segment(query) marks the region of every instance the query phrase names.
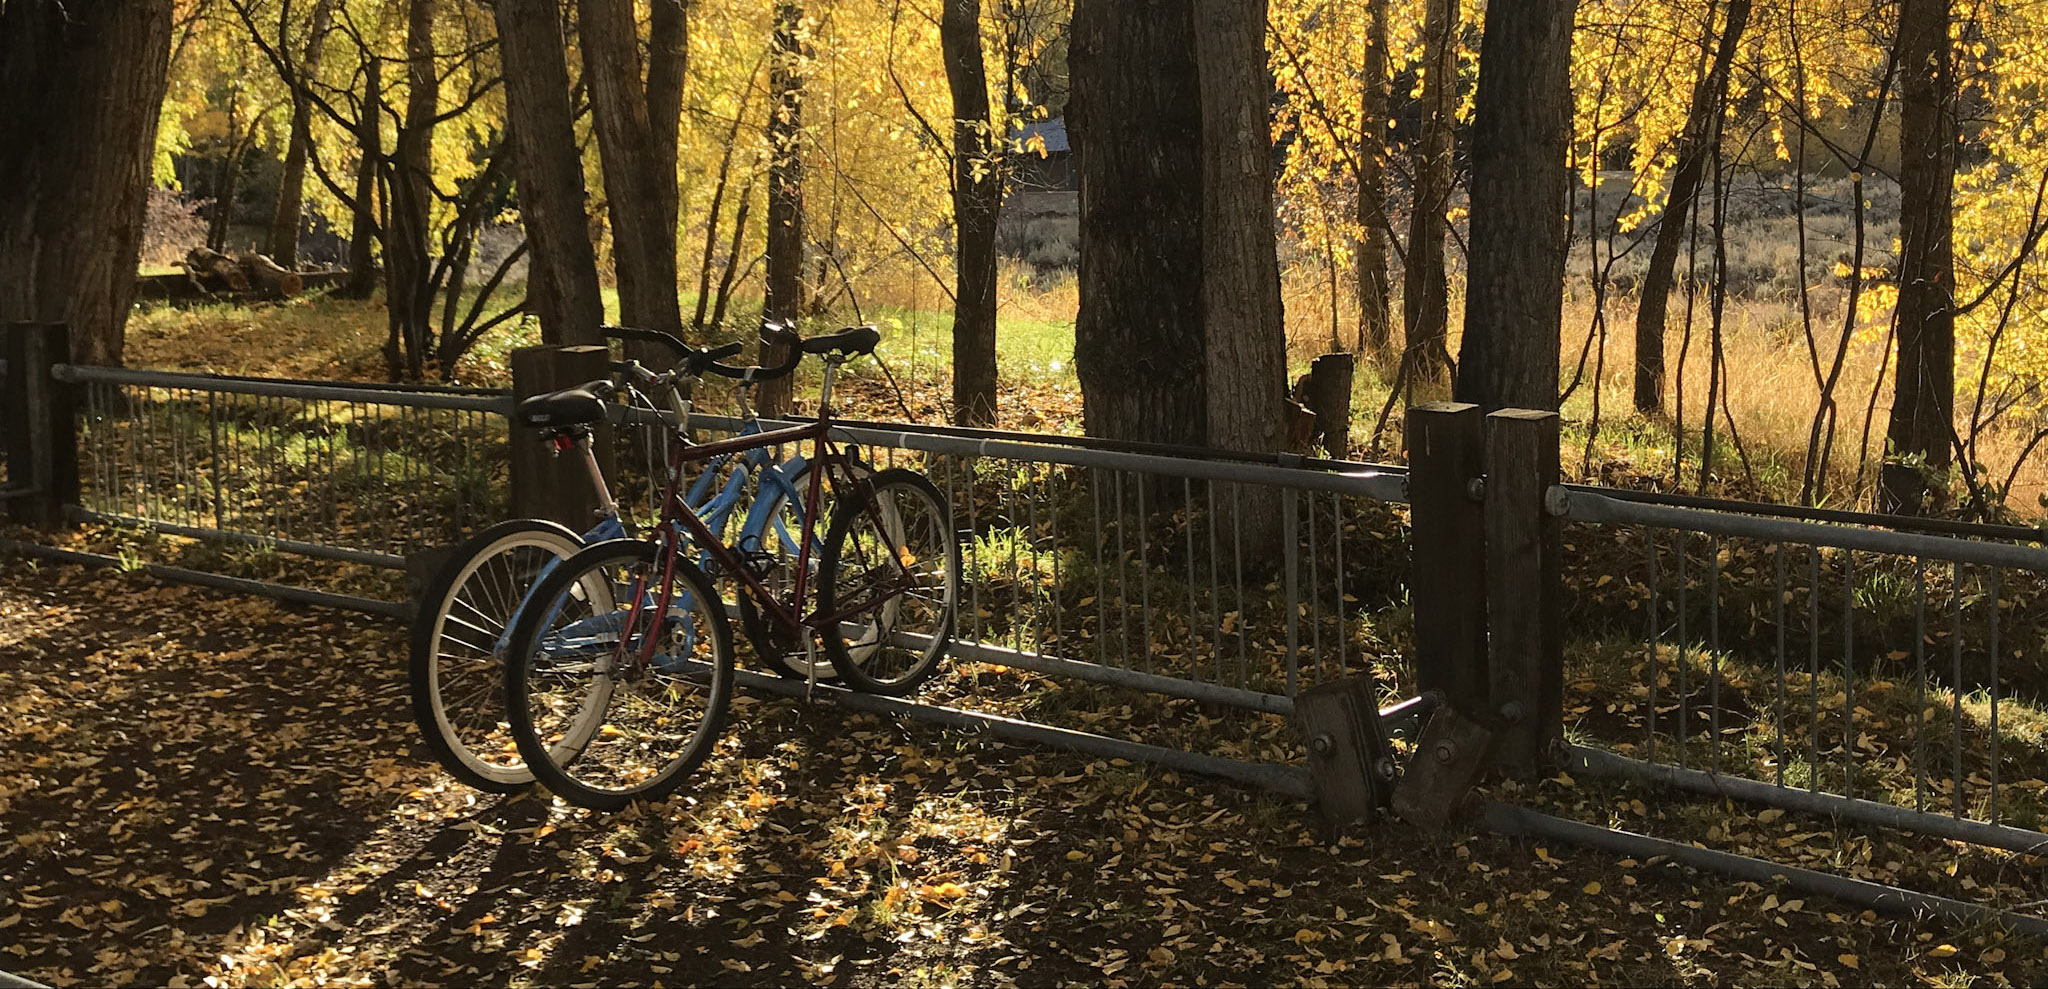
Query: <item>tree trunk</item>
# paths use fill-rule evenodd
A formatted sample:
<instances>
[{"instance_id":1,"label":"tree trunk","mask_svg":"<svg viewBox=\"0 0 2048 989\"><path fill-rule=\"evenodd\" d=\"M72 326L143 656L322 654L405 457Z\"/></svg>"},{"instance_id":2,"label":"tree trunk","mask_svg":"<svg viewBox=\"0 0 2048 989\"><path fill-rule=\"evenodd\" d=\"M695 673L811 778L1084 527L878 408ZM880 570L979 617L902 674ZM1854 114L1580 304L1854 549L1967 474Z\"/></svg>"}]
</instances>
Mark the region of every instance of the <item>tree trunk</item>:
<instances>
[{"instance_id":1,"label":"tree trunk","mask_svg":"<svg viewBox=\"0 0 2048 989\"><path fill-rule=\"evenodd\" d=\"M682 320L677 292L676 231L672 212L664 216L665 204L674 201L675 174L672 166L664 179L658 163L646 92L642 85L638 38L631 0L579 0L579 34L596 132L612 234L622 323L680 333Z\"/></svg>"},{"instance_id":2,"label":"tree trunk","mask_svg":"<svg viewBox=\"0 0 2048 989\"><path fill-rule=\"evenodd\" d=\"M1072 90L1067 115L1080 185L1080 251L1075 361L1084 399L1084 429L1092 436L1199 446L1207 439L1202 272L1202 124L1191 10L1183 0L1076 0L1069 57Z\"/></svg>"},{"instance_id":3,"label":"tree trunk","mask_svg":"<svg viewBox=\"0 0 2048 989\"><path fill-rule=\"evenodd\" d=\"M565 55L566 47L556 0L498 0L493 9L499 34L513 147L520 217L533 251L529 263L529 295L541 322L544 342L557 344L602 344L602 299L585 208L586 184L574 132ZM544 286L538 294L532 292L532 284Z\"/></svg>"},{"instance_id":4,"label":"tree trunk","mask_svg":"<svg viewBox=\"0 0 2048 989\"><path fill-rule=\"evenodd\" d=\"M1441 380L1450 367L1447 339L1448 297L1444 250L1449 228L1446 214L1454 180L1453 161L1455 114L1459 99L1456 72L1456 40L1459 34L1459 0L1427 0L1422 44L1421 128L1413 156L1414 181L1407 256L1404 267L1403 310L1407 357L1413 372L1420 378Z\"/></svg>"},{"instance_id":5,"label":"tree trunk","mask_svg":"<svg viewBox=\"0 0 2048 989\"><path fill-rule=\"evenodd\" d=\"M227 250L227 237L232 219L239 174L239 157L242 144L239 137L238 114L240 107L240 86L235 84L230 90L226 108L224 141L212 184L213 202L210 212L205 247L210 251L223 252Z\"/></svg>"},{"instance_id":6,"label":"tree trunk","mask_svg":"<svg viewBox=\"0 0 2048 989\"><path fill-rule=\"evenodd\" d=\"M996 325L996 224L1003 192L996 151L980 30L980 0L946 0L939 26L953 108L952 198L956 230L956 292L952 340L954 421L962 425L989 425L994 423L997 394Z\"/></svg>"},{"instance_id":7,"label":"tree trunk","mask_svg":"<svg viewBox=\"0 0 2048 989\"><path fill-rule=\"evenodd\" d=\"M91 364L119 364L136 275L160 107L165 93L173 4L168 0L9 0L0 10L0 159L0 320L69 323L73 360Z\"/></svg>"},{"instance_id":8,"label":"tree trunk","mask_svg":"<svg viewBox=\"0 0 2048 989\"><path fill-rule=\"evenodd\" d=\"M1487 6L1472 134L1471 211L1466 312L1455 393L1458 400L1477 404L1490 411L1501 408L1556 409L1558 402L1560 331L1567 230L1567 155L1573 109L1568 71L1575 0L1528 0Z\"/></svg>"},{"instance_id":9,"label":"tree trunk","mask_svg":"<svg viewBox=\"0 0 2048 989\"><path fill-rule=\"evenodd\" d=\"M366 53L363 67L364 89L356 131L358 155L348 254L349 280L336 294L348 298L364 299L373 294L377 282L375 252L380 233L375 206L379 183L378 176L383 169L380 120L382 108L381 60Z\"/></svg>"},{"instance_id":10,"label":"tree trunk","mask_svg":"<svg viewBox=\"0 0 2048 989\"><path fill-rule=\"evenodd\" d=\"M270 258L286 269L297 268L298 244L302 221L304 179L311 142L311 105L305 90L294 85L291 106L290 134L278 184L278 192L269 230L267 248ZM317 77L330 27L334 0L317 0L314 6L304 55L297 67L297 76L306 85Z\"/></svg>"},{"instance_id":11,"label":"tree trunk","mask_svg":"<svg viewBox=\"0 0 2048 989\"><path fill-rule=\"evenodd\" d=\"M1384 355L1391 345L1391 291L1388 266L1389 240L1384 172L1390 132L1388 126L1389 106L1387 0L1368 0L1369 27L1362 69L1361 139L1357 151L1359 161L1357 219L1363 233L1357 246L1356 273L1359 308L1359 349L1373 355Z\"/></svg>"},{"instance_id":12,"label":"tree trunk","mask_svg":"<svg viewBox=\"0 0 2048 989\"><path fill-rule=\"evenodd\" d=\"M766 283L764 319L794 322L803 311L804 209L802 127L806 49L801 37L803 17L802 6L792 0L777 3L771 47L771 109L765 133L772 157L769 167L766 220ZM791 392L789 379L783 376L759 387L759 406L763 414L779 415L788 410ZM783 348L763 345L762 364L767 365L783 359Z\"/></svg>"},{"instance_id":13,"label":"tree trunk","mask_svg":"<svg viewBox=\"0 0 2048 989\"><path fill-rule=\"evenodd\" d=\"M432 35L436 0L409 0L406 46L408 94L405 117L400 123L386 183L388 212L383 241L389 333L385 353L387 369L393 380L424 378L426 356L432 344L432 282L428 224L431 201L432 140L439 96Z\"/></svg>"},{"instance_id":14,"label":"tree trunk","mask_svg":"<svg viewBox=\"0 0 2048 989\"><path fill-rule=\"evenodd\" d=\"M1665 371L1664 340L1670 294L1675 280L1675 266L1713 147L1719 142L1733 53L1746 27L1751 8L1751 0L1731 0L1711 68L1695 87L1677 162L1673 171L1652 254L1642 280L1635 329L1636 363L1633 394L1635 409L1648 415L1662 411Z\"/></svg>"},{"instance_id":15,"label":"tree trunk","mask_svg":"<svg viewBox=\"0 0 2048 989\"><path fill-rule=\"evenodd\" d=\"M1194 0L1194 35L1201 108L1201 230L1207 436L1209 445L1224 449L1260 452L1280 451L1284 442L1282 406L1287 394L1285 341L1274 218L1270 92L1265 44L1267 0Z\"/></svg>"},{"instance_id":16,"label":"tree trunk","mask_svg":"<svg viewBox=\"0 0 2048 989\"><path fill-rule=\"evenodd\" d=\"M1897 312L1898 360L1879 502L1883 511L1916 514L1940 509L1947 498L1946 482L1953 460L1955 288L1952 199L1959 131L1949 34L1951 14L1950 0L1900 0L1897 46L1901 83L1901 251Z\"/></svg>"},{"instance_id":17,"label":"tree trunk","mask_svg":"<svg viewBox=\"0 0 2048 989\"><path fill-rule=\"evenodd\" d=\"M645 96L649 120L652 153L649 168L657 203L669 233L668 250L672 283L679 275L677 236L679 210L678 153L680 118L688 65L688 0L650 0L649 59Z\"/></svg>"}]
</instances>

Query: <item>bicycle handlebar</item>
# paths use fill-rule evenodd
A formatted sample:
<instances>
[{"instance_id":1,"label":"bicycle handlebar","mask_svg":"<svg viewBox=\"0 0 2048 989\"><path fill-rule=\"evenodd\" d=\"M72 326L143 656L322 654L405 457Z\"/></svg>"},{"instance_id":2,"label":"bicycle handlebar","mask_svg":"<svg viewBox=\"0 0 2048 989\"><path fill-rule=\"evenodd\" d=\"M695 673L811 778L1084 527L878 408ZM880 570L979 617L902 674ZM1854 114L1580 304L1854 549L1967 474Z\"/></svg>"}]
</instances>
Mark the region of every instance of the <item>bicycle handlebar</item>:
<instances>
[{"instance_id":1,"label":"bicycle handlebar","mask_svg":"<svg viewBox=\"0 0 2048 989\"><path fill-rule=\"evenodd\" d=\"M732 343L705 349L692 347L667 331L618 326L606 326L601 329L607 337L622 340L634 340L660 344L674 352L679 358L678 364L692 377L708 373L749 382L758 382L786 376L793 371L803 356L802 341L793 330L782 324L767 322L762 325L761 340L763 344L784 346L789 351L786 360L774 369L757 366L742 367L723 363L723 359L739 353L743 348L742 343Z\"/></svg>"}]
</instances>

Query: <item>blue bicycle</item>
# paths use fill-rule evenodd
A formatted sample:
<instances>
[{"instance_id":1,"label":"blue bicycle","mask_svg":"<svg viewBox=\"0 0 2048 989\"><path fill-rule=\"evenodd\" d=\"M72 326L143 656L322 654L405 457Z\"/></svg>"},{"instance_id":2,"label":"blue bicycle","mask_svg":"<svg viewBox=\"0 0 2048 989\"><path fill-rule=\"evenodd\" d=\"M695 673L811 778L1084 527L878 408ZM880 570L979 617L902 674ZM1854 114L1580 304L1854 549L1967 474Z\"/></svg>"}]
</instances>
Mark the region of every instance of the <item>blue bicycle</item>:
<instances>
[{"instance_id":1,"label":"blue bicycle","mask_svg":"<svg viewBox=\"0 0 2048 989\"><path fill-rule=\"evenodd\" d=\"M631 362L618 366L620 380L531 398L518 410L524 424L537 428L558 452L582 461L601 504L595 525L580 534L561 524L541 519L510 519L479 532L457 548L426 588L412 629L410 676L414 713L426 744L447 771L467 785L490 792L510 792L534 780L507 730L502 671L513 625L535 587L560 562L587 545L631 536L633 527L613 498L594 453L591 424L550 428L548 420L569 404L600 403L622 394L628 408L652 409L646 395L665 392L669 409L686 429L692 408L687 393L707 372L739 380L744 436L761 432L746 398L752 384L789 373L800 356L793 347L787 366L771 369L734 367L721 362L742 348L732 345L683 353L674 370L658 376ZM786 580L797 553L809 464L802 455L778 462L764 446L708 462L684 497L708 528L742 550L743 563L758 576ZM830 664L778 640L738 594L743 623L763 665L781 677L826 679L831 676ZM644 331L607 326L607 336L637 340ZM786 329L770 325L763 338L793 339ZM816 546L806 559L820 558Z\"/></svg>"}]
</instances>

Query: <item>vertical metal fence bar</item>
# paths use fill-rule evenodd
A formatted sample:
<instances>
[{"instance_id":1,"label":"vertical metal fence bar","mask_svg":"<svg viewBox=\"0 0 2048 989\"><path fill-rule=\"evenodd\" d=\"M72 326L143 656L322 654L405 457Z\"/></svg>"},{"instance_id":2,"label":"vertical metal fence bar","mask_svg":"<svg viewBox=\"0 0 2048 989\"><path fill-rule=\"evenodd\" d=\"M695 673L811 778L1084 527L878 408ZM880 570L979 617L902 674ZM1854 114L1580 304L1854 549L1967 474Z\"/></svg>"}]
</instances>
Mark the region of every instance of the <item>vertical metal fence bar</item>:
<instances>
[{"instance_id":1,"label":"vertical metal fence bar","mask_svg":"<svg viewBox=\"0 0 2048 989\"><path fill-rule=\"evenodd\" d=\"M1245 612L1245 501L1243 497L1243 485L1233 482L1229 487L1231 491L1231 542L1233 546L1233 573L1237 573L1237 686L1251 686L1251 662L1245 653L1245 638L1249 633L1249 617Z\"/></svg>"},{"instance_id":2,"label":"vertical metal fence bar","mask_svg":"<svg viewBox=\"0 0 2048 989\"><path fill-rule=\"evenodd\" d=\"M1928 722L1926 700L1927 675L1926 653L1927 564L1924 556L1915 560L1915 623L1914 642L1915 682L1913 721L1915 726L1914 789L1914 806L1916 811L1926 811L1926 750L1926 735Z\"/></svg>"},{"instance_id":3,"label":"vertical metal fence bar","mask_svg":"<svg viewBox=\"0 0 2048 989\"><path fill-rule=\"evenodd\" d=\"M1952 666L1950 684L1952 699L1953 759L1953 787L1951 791L1951 811L1954 818L1959 820L1963 817L1965 783L1963 757L1964 745L1962 696L1963 686L1962 672L1963 626L1962 622L1963 588L1961 563L1951 563Z\"/></svg>"},{"instance_id":4,"label":"vertical metal fence bar","mask_svg":"<svg viewBox=\"0 0 2048 989\"><path fill-rule=\"evenodd\" d=\"M1989 737L1989 774L1990 786L1987 820L1996 826L2000 820L1999 795L2001 780L2000 696L2000 598L2002 594L2003 571L1994 567L1990 573L1987 601L1989 607L1987 648L1989 659L1988 689L1989 693L1988 733Z\"/></svg>"},{"instance_id":5,"label":"vertical metal fence bar","mask_svg":"<svg viewBox=\"0 0 2048 989\"><path fill-rule=\"evenodd\" d=\"M1342 516L1343 496L1331 491L1332 519L1334 554L1333 585L1336 620L1336 645L1339 676L1349 676L1347 655L1348 623L1344 595L1346 577L1343 555L1345 533Z\"/></svg>"},{"instance_id":6,"label":"vertical metal fence bar","mask_svg":"<svg viewBox=\"0 0 2048 989\"><path fill-rule=\"evenodd\" d=\"M1130 656L1130 621L1128 587L1128 568L1127 527L1125 514L1124 471L1113 471L1113 489L1116 506L1116 554L1118 565L1118 584L1120 664L1123 669L1131 669Z\"/></svg>"},{"instance_id":7,"label":"vertical metal fence bar","mask_svg":"<svg viewBox=\"0 0 2048 989\"><path fill-rule=\"evenodd\" d=\"M1064 492L1060 476L1060 468L1048 466L1046 470L1046 481L1050 494L1048 503L1050 512L1048 546L1052 556L1052 571L1053 581L1051 589L1052 628L1061 654L1069 654L1066 632L1062 614L1064 590L1063 559L1065 554L1059 522L1059 508Z\"/></svg>"},{"instance_id":8,"label":"vertical metal fence bar","mask_svg":"<svg viewBox=\"0 0 2048 989\"><path fill-rule=\"evenodd\" d=\"M1785 781L1784 769L1786 754L1784 723L1787 699L1786 688L1786 658L1787 644L1785 606L1787 587L1783 542L1775 542L1774 546L1774 564L1775 688L1773 714L1775 785L1782 787Z\"/></svg>"},{"instance_id":9,"label":"vertical metal fence bar","mask_svg":"<svg viewBox=\"0 0 2048 989\"><path fill-rule=\"evenodd\" d=\"M1214 667L1213 681L1219 683L1225 682L1223 663L1222 646L1224 631L1222 624L1223 614L1220 605L1219 555L1216 538L1218 519L1216 508L1215 481L1211 479L1205 481L1207 503L1205 517L1208 530L1208 556L1210 563L1210 614L1213 621L1212 626L1211 649Z\"/></svg>"},{"instance_id":10,"label":"vertical metal fence bar","mask_svg":"<svg viewBox=\"0 0 2048 989\"><path fill-rule=\"evenodd\" d=\"M1009 618L1012 648L1021 651L1023 647L1023 616L1025 583L1019 566L1020 558L1018 545L1024 534L1017 508L1016 463L1006 461L1006 469L1002 472L1001 499L1004 523L1009 531L1009 573L1014 586L1012 612Z\"/></svg>"},{"instance_id":11,"label":"vertical metal fence bar","mask_svg":"<svg viewBox=\"0 0 2048 989\"><path fill-rule=\"evenodd\" d=\"M1237 613L1236 636L1239 666L1236 687L1251 687L1247 650L1248 621L1244 583L1243 537L1243 509L1240 484L1234 482L1227 485L1231 495L1234 553L1234 567L1237 601Z\"/></svg>"},{"instance_id":12,"label":"vertical metal fence bar","mask_svg":"<svg viewBox=\"0 0 2048 989\"><path fill-rule=\"evenodd\" d=\"M1040 577L1041 547L1044 543L1040 530L1040 505L1044 497L1044 482L1040 465L1021 464L1024 474L1029 521L1030 569L1030 622L1032 633L1033 652L1042 655L1048 654L1046 618L1046 610L1041 599L1045 589Z\"/></svg>"},{"instance_id":13,"label":"vertical metal fence bar","mask_svg":"<svg viewBox=\"0 0 2048 989\"><path fill-rule=\"evenodd\" d=\"M138 388L141 404L142 440L139 450L137 478L138 482L138 504L144 517L157 518L158 479L156 475L156 454L157 438L156 417L157 413L154 389Z\"/></svg>"},{"instance_id":14,"label":"vertical metal fence bar","mask_svg":"<svg viewBox=\"0 0 2048 989\"><path fill-rule=\"evenodd\" d=\"M1687 750L1690 731L1690 709L1691 691L1689 657L1689 633L1688 626L1689 594L1687 568L1689 533L1681 531L1675 533L1677 542L1676 562L1677 602L1676 654L1678 680L1677 701L1677 719L1675 745L1677 765L1684 769L1687 763Z\"/></svg>"},{"instance_id":15,"label":"vertical metal fence bar","mask_svg":"<svg viewBox=\"0 0 2048 989\"><path fill-rule=\"evenodd\" d=\"M1298 537L1299 515L1295 489L1283 489L1281 493L1283 528L1282 538L1285 574L1284 591L1286 614L1286 695L1293 697L1298 693L1299 600L1297 583L1298 579L1300 542Z\"/></svg>"},{"instance_id":16,"label":"vertical metal fence bar","mask_svg":"<svg viewBox=\"0 0 2048 989\"><path fill-rule=\"evenodd\" d=\"M1149 547L1150 519L1148 514L1146 493L1156 479L1155 475L1142 475L1137 478L1136 511L1139 549L1137 562L1141 587L1141 603L1140 612L1143 641L1142 659L1146 673L1154 672L1154 648L1152 610L1150 604L1150 580L1151 564Z\"/></svg>"},{"instance_id":17,"label":"vertical metal fence bar","mask_svg":"<svg viewBox=\"0 0 2048 989\"><path fill-rule=\"evenodd\" d=\"M1093 550L1095 563L1097 627L1096 631L1097 661L1099 665L1107 665L1106 586L1103 561L1104 539L1102 530L1101 469L1089 468L1089 484L1092 498L1094 531Z\"/></svg>"},{"instance_id":18,"label":"vertical metal fence bar","mask_svg":"<svg viewBox=\"0 0 2048 989\"><path fill-rule=\"evenodd\" d=\"M1709 667L1709 725L1712 736L1712 745L1710 749L1711 771L1718 775L1721 771L1722 726L1720 693L1721 679L1721 652L1719 606L1720 582L1720 538L1716 536L1709 539L1708 629Z\"/></svg>"},{"instance_id":19,"label":"vertical metal fence bar","mask_svg":"<svg viewBox=\"0 0 2048 989\"><path fill-rule=\"evenodd\" d=\"M1646 731L1645 751L1647 760L1655 763L1657 746L1656 731L1658 714L1659 682L1661 678L1659 599L1660 580L1656 531L1645 526L1642 530L1646 552L1647 565L1648 601L1646 626L1648 708L1645 719Z\"/></svg>"},{"instance_id":20,"label":"vertical metal fence bar","mask_svg":"<svg viewBox=\"0 0 2048 989\"><path fill-rule=\"evenodd\" d=\"M968 518L968 547L972 560L969 571L975 577L970 583L970 607L972 614L973 642L985 642L983 622L981 587L986 578L987 570L983 563L982 555L984 535L978 523L978 477L980 473L978 459L966 458L963 462L963 478L965 486L965 502Z\"/></svg>"},{"instance_id":21,"label":"vertical metal fence bar","mask_svg":"<svg viewBox=\"0 0 2048 989\"><path fill-rule=\"evenodd\" d=\"M207 397L208 401L210 489L213 518L213 525L217 528L226 528L225 514L222 497L223 486L221 472L221 428L219 412L219 393L208 390Z\"/></svg>"},{"instance_id":22,"label":"vertical metal fence bar","mask_svg":"<svg viewBox=\"0 0 2048 989\"><path fill-rule=\"evenodd\" d=\"M1821 729L1819 666L1820 632L1819 598L1821 589L1820 548L1814 545L1810 548L1810 562L1808 596L1809 682L1810 717L1808 733L1809 748L1808 787L1810 792L1820 792L1821 778L1819 740Z\"/></svg>"},{"instance_id":23,"label":"vertical metal fence bar","mask_svg":"<svg viewBox=\"0 0 2048 989\"><path fill-rule=\"evenodd\" d=\"M1844 600L1843 625L1843 738L1842 749L1843 795L1854 797L1854 787L1856 740L1854 697L1856 672L1854 664L1854 625L1855 611L1854 550L1843 550L1843 578Z\"/></svg>"},{"instance_id":24,"label":"vertical metal fence bar","mask_svg":"<svg viewBox=\"0 0 2048 989\"><path fill-rule=\"evenodd\" d=\"M1186 617L1187 640L1185 646L1189 670L1189 679L1200 683L1202 679L1196 634L1198 614L1196 603L1195 502L1192 487L1192 479L1184 476L1182 497L1184 526L1186 538Z\"/></svg>"},{"instance_id":25,"label":"vertical metal fence bar","mask_svg":"<svg viewBox=\"0 0 2048 989\"><path fill-rule=\"evenodd\" d=\"M1325 657L1322 649L1319 580L1317 553L1318 548L1315 499L1311 496L1305 499L1307 520L1307 559L1308 577L1307 598L1310 608L1310 650L1312 658L1312 668L1319 681L1328 677L1324 670ZM1296 501L1294 493L1290 490L1286 496L1291 501Z\"/></svg>"}]
</instances>

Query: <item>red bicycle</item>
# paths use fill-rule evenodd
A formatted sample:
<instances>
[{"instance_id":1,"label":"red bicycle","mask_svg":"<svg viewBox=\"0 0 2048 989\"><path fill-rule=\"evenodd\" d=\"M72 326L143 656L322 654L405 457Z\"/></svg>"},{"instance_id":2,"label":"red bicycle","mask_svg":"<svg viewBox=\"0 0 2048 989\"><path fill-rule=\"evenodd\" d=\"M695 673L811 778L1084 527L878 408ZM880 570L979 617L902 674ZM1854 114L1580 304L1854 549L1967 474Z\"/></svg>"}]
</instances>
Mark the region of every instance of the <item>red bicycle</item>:
<instances>
[{"instance_id":1,"label":"red bicycle","mask_svg":"<svg viewBox=\"0 0 2048 989\"><path fill-rule=\"evenodd\" d=\"M672 791L709 754L722 732L733 681L733 646L725 605L714 580L729 580L752 641L815 678L820 649L846 686L896 697L910 693L934 673L950 645L959 599L961 557L946 498L924 475L900 467L874 472L835 432L832 391L840 367L875 350L881 335L870 326L806 340L787 334L774 341L824 361L817 418L801 425L697 444L680 429L671 430L659 519L648 539L599 542L567 558L537 586L513 629L506 671L509 726L522 757L540 781L572 804L606 811ZM811 452L794 552L731 545L683 502L685 465L757 448L808 443ZM682 350L684 345L666 332L640 330L635 335ZM603 403L586 403L561 414L602 419ZM818 528L828 504L830 523Z\"/></svg>"}]
</instances>

